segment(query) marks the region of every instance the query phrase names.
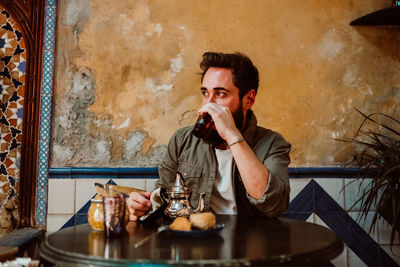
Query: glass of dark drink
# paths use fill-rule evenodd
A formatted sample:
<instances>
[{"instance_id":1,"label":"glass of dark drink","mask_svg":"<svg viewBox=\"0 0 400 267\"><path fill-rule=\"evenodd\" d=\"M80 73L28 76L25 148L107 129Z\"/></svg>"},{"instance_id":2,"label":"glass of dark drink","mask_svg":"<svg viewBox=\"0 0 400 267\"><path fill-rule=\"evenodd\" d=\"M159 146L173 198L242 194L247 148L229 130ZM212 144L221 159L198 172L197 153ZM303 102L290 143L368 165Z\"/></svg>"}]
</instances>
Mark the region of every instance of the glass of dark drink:
<instances>
[{"instance_id":1,"label":"glass of dark drink","mask_svg":"<svg viewBox=\"0 0 400 267\"><path fill-rule=\"evenodd\" d=\"M119 236L123 233L124 229L125 209L125 197L119 194L114 196L109 196L103 197L104 222L104 229L106 237Z\"/></svg>"},{"instance_id":2,"label":"glass of dark drink","mask_svg":"<svg viewBox=\"0 0 400 267\"><path fill-rule=\"evenodd\" d=\"M211 117L208 113L203 113L199 115L199 116L192 131L192 134L197 137L200 138L202 138L207 135L208 132L212 129L213 121Z\"/></svg>"}]
</instances>

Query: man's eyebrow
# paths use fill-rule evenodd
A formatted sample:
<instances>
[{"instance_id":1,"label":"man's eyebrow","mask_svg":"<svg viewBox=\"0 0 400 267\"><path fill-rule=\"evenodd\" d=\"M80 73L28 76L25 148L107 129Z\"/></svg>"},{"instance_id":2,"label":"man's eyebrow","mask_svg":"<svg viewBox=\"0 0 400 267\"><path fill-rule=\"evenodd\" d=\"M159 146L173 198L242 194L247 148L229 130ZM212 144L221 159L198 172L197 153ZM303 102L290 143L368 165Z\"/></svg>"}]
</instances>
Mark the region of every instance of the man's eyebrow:
<instances>
[{"instance_id":1,"label":"man's eyebrow","mask_svg":"<svg viewBox=\"0 0 400 267\"><path fill-rule=\"evenodd\" d=\"M213 88L213 90L222 91L227 91L228 93L229 90L223 87L217 87Z\"/></svg>"},{"instance_id":2,"label":"man's eyebrow","mask_svg":"<svg viewBox=\"0 0 400 267\"><path fill-rule=\"evenodd\" d=\"M225 91L229 92L229 90L223 87L216 87L211 90L221 91ZM208 89L204 87L201 87L201 91L204 91Z\"/></svg>"}]
</instances>

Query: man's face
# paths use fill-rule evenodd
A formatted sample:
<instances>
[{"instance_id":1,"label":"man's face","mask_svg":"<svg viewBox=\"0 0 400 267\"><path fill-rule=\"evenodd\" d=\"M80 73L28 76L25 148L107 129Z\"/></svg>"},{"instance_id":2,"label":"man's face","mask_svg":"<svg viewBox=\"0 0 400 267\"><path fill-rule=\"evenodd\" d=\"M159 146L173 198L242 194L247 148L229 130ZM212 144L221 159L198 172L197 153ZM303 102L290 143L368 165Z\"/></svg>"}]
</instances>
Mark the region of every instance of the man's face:
<instances>
[{"instance_id":1,"label":"man's face","mask_svg":"<svg viewBox=\"0 0 400 267\"><path fill-rule=\"evenodd\" d=\"M202 105L209 103L215 103L219 105L228 107L233 115L240 107L241 101L239 97L239 89L233 84L232 77L232 73L230 69L224 68L218 68L212 67L207 70L204 76L201 89L203 96ZM242 109L243 115L244 116L246 111Z\"/></svg>"},{"instance_id":2,"label":"man's face","mask_svg":"<svg viewBox=\"0 0 400 267\"><path fill-rule=\"evenodd\" d=\"M206 73L203 79L201 90L203 96L202 105L209 103L216 103L216 104L228 107L232 114L237 128L242 131L244 123L245 113L243 108L242 101L239 97L239 90L233 83L232 78L232 74L230 69L222 68L210 68ZM221 138L216 130L212 130L203 138L206 143L210 143L216 145L224 143L224 140Z\"/></svg>"}]
</instances>

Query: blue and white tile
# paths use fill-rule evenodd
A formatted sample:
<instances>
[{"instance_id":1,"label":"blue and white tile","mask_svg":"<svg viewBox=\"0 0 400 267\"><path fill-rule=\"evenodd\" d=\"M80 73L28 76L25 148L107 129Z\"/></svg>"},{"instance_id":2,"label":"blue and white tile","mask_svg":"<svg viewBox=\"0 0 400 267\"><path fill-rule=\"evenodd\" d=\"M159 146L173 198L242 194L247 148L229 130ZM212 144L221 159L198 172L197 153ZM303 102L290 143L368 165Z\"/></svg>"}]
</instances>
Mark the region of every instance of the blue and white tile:
<instances>
[{"instance_id":1,"label":"blue and white tile","mask_svg":"<svg viewBox=\"0 0 400 267\"><path fill-rule=\"evenodd\" d=\"M44 51L44 55L43 70L43 77L44 81L42 82L46 83L51 79L53 78L54 62L54 52L52 51Z\"/></svg>"},{"instance_id":2,"label":"blue and white tile","mask_svg":"<svg viewBox=\"0 0 400 267\"><path fill-rule=\"evenodd\" d=\"M56 11L56 7L52 6L46 6L45 9L45 21L46 19L45 27L45 31L44 46L45 50L53 50L54 46L55 28L56 24L55 19L56 21L56 14L55 16Z\"/></svg>"},{"instance_id":3,"label":"blue and white tile","mask_svg":"<svg viewBox=\"0 0 400 267\"><path fill-rule=\"evenodd\" d=\"M392 247L389 245L381 245L381 247L387 254L391 256L393 260L395 260L398 265L400 265L400 245L393 245Z\"/></svg>"},{"instance_id":4,"label":"blue and white tile","mask_svg":"<svg viewBox=\"0 0 400 267\"><path fill-rule=\"evenodd\" d=\"M76 182L76 191L75 208L75 212L76 212L90 200L96 193L95 187L95 183L107 184L106 183L111 179L74 179Z\"/></svg>"},{"instance_id":5,"label":"blue and white tile","mask_svg":"<svg viewBox=\"0 0 400 267\"><path fill-rule=\"evenodd\" d=\"M315 223L315 216L317 216L313 213L307 218L306 222L313 223Z\"/></svg>"},{"instance_id":6,"label":"blue and white tile","mask_svg":"<svg viewBox=\"0 0 400 267\"><path fill-rule=\"evenodd\" d=\"M342 253L332 260L331 261L331 262L334 266L343 267L347 266L348 257L347 256L347 246L345 245L343 250Z\"/></svg>"},{"instance_id":7,"label":"blue and white tile","mask_svg":"<svg viewBox=\"0 0 400 267\"><path fill-rule=\"evenodd\" d=\"M47 182L45 186L40 186L40 182L37 188L36 212L36 224L41 225L45 225L46 223L46 218L48 202L48 199Z\"/></svg>"},{"instance_id":8,"label":"blue and white tile","mask_svg":"<svg viewBox=\"0 0 400 267\"><path fill-rule=\"evenodd\" d=\"M44 130L44 127L46 127L50 125L50 121L51 115L50 110L52 98L51 96L42 96L41 111L42 109L41 116L41 130ZM45 135L43 134L45 133L41 132L41 136ZM50 134L46 132L46 135ZM44 109L47 108L46 110ZM48 136L47 137L48 139Z\"/></svg>"},{"instance_id":9,"label":"blue and white tile","mask_svg":"<svg viewBox=\"0 0 400 267\"><path fill-rule=\"evenodd\" d=\"M57 231L71 218L73 214L63 215L65 214L61 215L49 214L47 217L47 234Z\"/></svg>"},{"instance_id":10,"label":"blue and white tile","mask_svg":"<svg viewBox=\"0 0 400 267\"><path fill-rule=\"evenodd\" d=\"M290 179L290 201L291 201L296 197L298 193L300 193L303 189L312 179L308 178L301 178L297 179Z\"/></svg>"},{"instance_id":11,"label":"blue and white tile","mask_svg":"<svg viewBox=\"0 0 400 267\"><path fill-rule=\"evenodd\" d=\"M146 179L146 186L145 184L146 191L150 192L154 190L155 188L155 183L157 179Z\"/></svg>"},{"instance_id":12,"label":"blue and white tile","mask_svg":"<svg viewBox=\"0 0 400 267\"><path fill-rule=\"evenodd\" d=\"M347 266L350 267L367 267L367 266L353 251L349 248L347 248Z\"/></svg>"},{"instance_id":13,"label":"blue and white tile","mask_svg":"<svg viewBox=\"0 0 400 267\"><path fill-rule=\"evenodd\" d=\"M314 179L337 203L344 209L345 207L345 196L343 186L344 188L344 179L327 179L320 178L316 179Z\"/></svg>"},{"instance_id":14,"label":"blue and white tile","mask_svg":"<svg viewBox=\"0 0 400 267\"><path fill-rule=\"evenodd\" d=\"M330 229L320 217L316 214L314 214L315 219L314 222L314 223L325 227Z\"/></svg>"},{"instance_id":15,"label":"blue and white tile","mask_svg":"<svg viewBox=\"0 0 400 267\"><path fill-rule=\"evenodd\" d=\"M38 182L38 186L44 188L47 192L48 176L48 160L47 156L48 152L48 145L46 142L40 141L39 144L39 160L38 165L39 163L38 172L39 177Z\"/></svg>"},{"instance_id":16,"label":"blue and white tile","mask_svg":"<svg viewBox=\"0 0 400 267\"><path fill-rule=\"evenodd\" d=\"M44 5L49 6L56 6L57 1L55 0L46 0L46 4Z\"/></svg>"},{"instance_id":17,"label":"blue and white tile","mask_svg":"<svg viewBox=\"0 0 400 267\"><path fill-rule=\"evenodd\" d=\"M51 96L53 87L53 80L49 78L47 79L43 79L42 84L42 93L41 91L42 96Z\"/></svg>"},{"instance_id":18,"label":"blue and white tile","mask_svg":"<svg viewBox=\"0 0 400 267\"><path fill-rule=\"evenodd\" d=\"M48 214L73 214L75 211L74 207L75 191L75 181L71 179L49 179L49 186L48 209Z\"/></svg>"},{"instance_id":19,"label":"blue and white tile","mask_svg":"<svg viewBox=\"0 0 400 267\"><path fill-rule=\"evenodd\" d=\"M345 189L344 187L345 195L345 207L346 211L359 211L360 209L361 204L360 202L356 203L363 193L363 191L367 189L371 181L371 179L346 179L345 182ZM370 210L374 210L374 205L372 205Z\"/></svg>"},{"instance_id":20,"label":"blue and white tile","mask_svg":"<svg viewBox=\"0 0 400 267\"><path fill-rule=\"evenodd\" d=\"M346 266L347 264L347 247L345 244L345 247L342 253L334 259L330 262L336 266ZM323 226L330 229L323 221L319 216L315 214L314 216L315 220L315 223L319 225Z\"/></svg>"},{"instance_id":21,"label":"blue and white tile","mask_svg":"<svg viewBox=\"0 0 400 267\"><path fill-rule=\"evenodd\" d=\"M368 233L371 238L373 238L374 241L378 243L378 235L379 237L378 231L379 231L377 226L370 231L370 226L371 228L372 221L374 214L374 212L369 212L366 217L362 216L359 220L360 212L348 212L348 214L353 220L357 222L360 227L367 233Z\"/></svg>"},{"instance_id":22,"label":"blue and white tile","mask_svg":"<svg viewBox=\"0 0 400 267\"><path fill-rule=\"evenodd\" d=\"M382 245L388 245L390 244L391 232L391 226L385 219L381 218L379 219L378 220L379 237L379 241L378 243ZM394 244L399 245L400 245L399 240L399 234L397 233L396 232L394 240Z\"/></svg>"},{"instance_id":23,"label":"blue and white tile","mask_svg":"<svg viewBox=\"0 0 400 267\"><path fill-rule=\"evenodd\" d=\"M50 196L52 192L49 187L48 176L47 172L48 166L48 148L49 142L51 105L52 87L48 87L46 93L47 98L41 97L41 107L40 130L40 146L39 148L41 157L38 168L38 189L37 187L38 203L36 209L36 224L46 226L46 215L49 211L46 206L53 207L50 201L55 196ZM44 60L42 68L43 83L53 80L54 60L54 44L56 12L56 0L46 0L45 19L45 27ZM52 51L46 51L46 48L50 48L51 42L53 46ZM46 198L42 200L41 196L44 192L46 194ZM67 200L67 207L71 201ZM47 192L49 192L49 196L47 199ZM51 11L49 8L50 5Z\"/></svg>"},{"instance_id":24,"label":"blue and white tile","mask_svg":"<svg viewBox=\"0 0 400 267\"><path fill-rule=\"evenodd\" d=\"M146 188L146 179L120 179L116 178L118 179L113 179L113 180L117 185L130 187L138 189L145 190Z\"/></svg>"}]
</instances>

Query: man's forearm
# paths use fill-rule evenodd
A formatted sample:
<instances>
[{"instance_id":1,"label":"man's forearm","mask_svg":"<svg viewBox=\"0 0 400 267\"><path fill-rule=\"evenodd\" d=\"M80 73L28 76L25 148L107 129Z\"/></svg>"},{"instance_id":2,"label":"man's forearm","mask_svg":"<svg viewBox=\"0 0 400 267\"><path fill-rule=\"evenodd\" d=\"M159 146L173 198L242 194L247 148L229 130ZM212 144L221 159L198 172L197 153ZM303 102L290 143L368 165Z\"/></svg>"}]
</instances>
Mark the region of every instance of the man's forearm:
<instances>
[{"instance_id":1,"label":"man's forearm","mask_svg":"<svg viewBox=\"0 0 400 267\"><path fill-rule=\"evenodd\" d=\"M240 142L236 143L230 147L236 164L238 168L240 174L244 185L249 195L258 200L262 195L268 183L268 178L269 172L266 166L259 160L250 147L244 140Z\"/></svg>"}]
</instances>

